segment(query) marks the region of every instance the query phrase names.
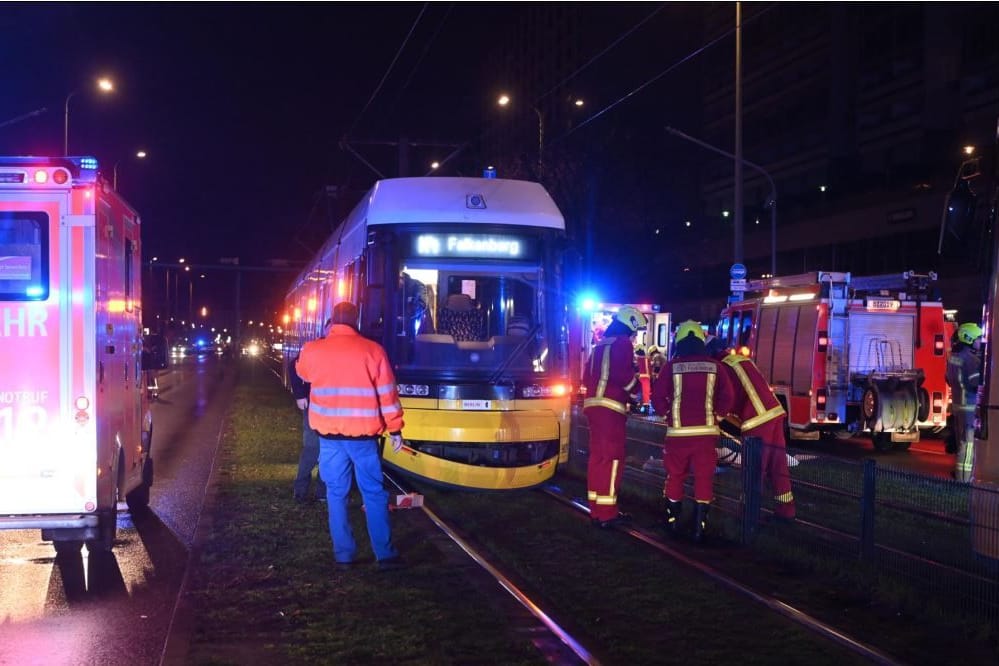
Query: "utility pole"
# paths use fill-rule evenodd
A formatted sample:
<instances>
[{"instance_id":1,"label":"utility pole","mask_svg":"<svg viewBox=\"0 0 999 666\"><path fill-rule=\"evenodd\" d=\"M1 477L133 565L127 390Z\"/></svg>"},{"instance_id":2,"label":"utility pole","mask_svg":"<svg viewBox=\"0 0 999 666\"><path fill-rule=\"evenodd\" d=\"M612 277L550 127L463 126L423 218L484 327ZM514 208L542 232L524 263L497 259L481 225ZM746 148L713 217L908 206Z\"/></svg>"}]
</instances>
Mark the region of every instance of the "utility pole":
<instances>
[{"instance_id":1,"label":"utility pole","mask_svg":"<svg viewBox=\"0 0 999 666\"><path fill-rule=\"evenodd\" d=\"M735 158L734 181L734 263L743 263L743 188L742 167L743 163L742 154L742 109L741 86L742 70L741 57L741 2L736 1L735 44L735 108L734 112L735 120Z\"/></svg>"}]
</instances>

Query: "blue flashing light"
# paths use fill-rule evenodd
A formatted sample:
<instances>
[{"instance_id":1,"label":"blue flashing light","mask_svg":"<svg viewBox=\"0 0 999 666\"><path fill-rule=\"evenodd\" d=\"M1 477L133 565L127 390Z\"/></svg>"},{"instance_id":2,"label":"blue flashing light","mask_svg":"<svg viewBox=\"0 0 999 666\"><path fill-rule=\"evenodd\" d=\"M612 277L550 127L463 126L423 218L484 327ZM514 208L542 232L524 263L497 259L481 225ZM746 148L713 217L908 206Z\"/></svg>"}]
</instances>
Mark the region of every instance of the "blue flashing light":
<instances>
[{"instance_id":1,"label":"blue flashing light","mask_svg":"<svg viewBox=\"0 0 999 666\"><path fill-rule=\"evenodd\" d=\"M483 178L488 179L493 179L497 178L497 171L494 167L490 166L483 169Z\"/></svg>"},{"instance_id":2,"label":"blue flashing light","mask_svg":"<svg viewBox=\"0 0 999 666\"><path fill-rule=\"evenodd\" d=\"M41 286L33 285L26 288L25 293L28 297L38 298L44 295L44 290Z\"/></svg>"},{"instance_id":3,"label":"blue flashing light","mask_svg":"<svg viewBox=\"0 0 999 666\"><path fill-rule=\"evenodd\" d=\"M80 159L80 167L83 169L98 169L98 162L96 158L92 157L84 157Z\"/></svg>"},{"instance_id":4,"label":"blue flashing light","mask_svg":"<svg viewBox=\"0 0 999 666\"><path fill-rule=\"evenodd\" d=\"M577 302L580 310L584 312L592 312L596 308L599 301L594 295L588 293L580 296Z\"/></svg>"}]
</instances>

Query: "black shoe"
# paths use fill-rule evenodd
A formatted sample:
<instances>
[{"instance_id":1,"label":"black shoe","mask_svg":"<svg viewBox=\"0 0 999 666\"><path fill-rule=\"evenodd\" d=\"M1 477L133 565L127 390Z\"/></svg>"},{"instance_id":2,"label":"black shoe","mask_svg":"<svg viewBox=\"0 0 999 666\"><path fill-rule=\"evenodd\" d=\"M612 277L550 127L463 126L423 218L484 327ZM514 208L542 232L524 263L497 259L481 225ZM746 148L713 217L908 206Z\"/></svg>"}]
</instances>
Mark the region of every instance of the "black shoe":
<instances>
[{"instance_id":1,"label":"black shoe","mask_svg":"<svg viewBox=\"0 0 999 666\"><path fill-rule=\"evenodd\" d=\"M377 567L379 571L385 571L396 570L404 568L405 564L399 556L395 556L377 561Z\"/></svg>"},{"instance_id":2,"label":"black shoe","mask_svg":"<svg viewBox=\"0 0 999 666\"><path fill-rule=\"evenodd\" d=\"M630 524L632 519L631 515L626 513L620 513L616 516L607 520L592 519L591 524L595 527L603 529L607 529Z\"/></svg>"}]
</instances>

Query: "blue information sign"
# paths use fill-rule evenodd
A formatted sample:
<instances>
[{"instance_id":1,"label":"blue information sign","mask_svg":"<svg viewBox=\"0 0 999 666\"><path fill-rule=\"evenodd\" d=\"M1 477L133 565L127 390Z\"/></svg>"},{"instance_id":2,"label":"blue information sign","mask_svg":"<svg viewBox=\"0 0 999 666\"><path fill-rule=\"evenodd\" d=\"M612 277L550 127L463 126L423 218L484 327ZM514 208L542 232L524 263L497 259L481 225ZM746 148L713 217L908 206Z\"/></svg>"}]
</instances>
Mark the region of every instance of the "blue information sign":
<instances>
[{"instance_id":1,"label":"blue information sign","mask_svg":"<svg viewBox=\"0 0 999 666\"><path fill-rule=\"evenodd\" d=\"M741 280L746 278L748 272L746 266L740 263L734 263L730 268L730 278L734 280Z\"/></svg>"}]
</instances>

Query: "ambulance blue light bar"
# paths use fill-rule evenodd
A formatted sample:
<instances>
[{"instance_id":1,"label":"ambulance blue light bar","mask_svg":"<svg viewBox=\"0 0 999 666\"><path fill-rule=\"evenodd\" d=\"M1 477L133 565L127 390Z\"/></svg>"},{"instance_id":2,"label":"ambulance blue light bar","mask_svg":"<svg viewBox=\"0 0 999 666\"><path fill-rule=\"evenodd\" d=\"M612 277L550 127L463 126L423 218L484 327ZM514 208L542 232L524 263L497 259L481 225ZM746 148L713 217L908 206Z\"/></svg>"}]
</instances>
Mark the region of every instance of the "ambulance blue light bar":
<instances>
[{"instance_id":1,"label":"ambulance blue light bar","mask_svg":"<svg viewBox=\"0 0 999 666\"><path fill-rule=\"evenodd\" d=\"M80 160L80 167L83 169L92 169L96 170L98 167L98 162L96 158L92 157L81 157Z\"/></svg>"}]
</instances>

